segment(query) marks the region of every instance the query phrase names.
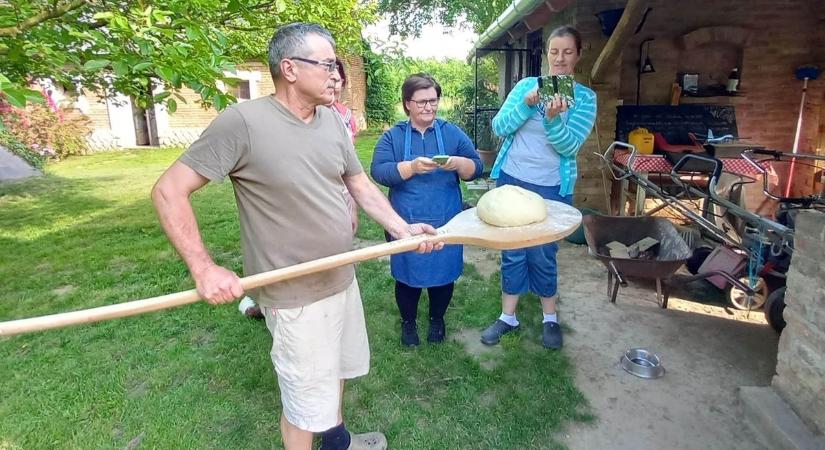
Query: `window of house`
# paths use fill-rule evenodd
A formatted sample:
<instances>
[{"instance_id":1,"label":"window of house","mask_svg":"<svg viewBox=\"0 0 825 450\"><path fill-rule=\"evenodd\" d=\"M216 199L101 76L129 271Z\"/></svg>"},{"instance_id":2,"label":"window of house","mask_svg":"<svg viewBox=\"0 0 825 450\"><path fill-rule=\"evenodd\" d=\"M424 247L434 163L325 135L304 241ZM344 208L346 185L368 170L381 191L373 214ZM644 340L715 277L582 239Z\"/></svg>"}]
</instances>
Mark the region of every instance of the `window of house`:
<instances>
[{"instance_id":1,"label":"window of house","mask_svg":"<svg viewBox=\"0 0 825 450\"><path fill-rule=\"evenodd\" d=\"M238 99L239 101L243 100L247 100L251 99L250 84L250 80L238 80L237 85L235 86L228 86L228 92Z\"/></svg>"}]
</instances>

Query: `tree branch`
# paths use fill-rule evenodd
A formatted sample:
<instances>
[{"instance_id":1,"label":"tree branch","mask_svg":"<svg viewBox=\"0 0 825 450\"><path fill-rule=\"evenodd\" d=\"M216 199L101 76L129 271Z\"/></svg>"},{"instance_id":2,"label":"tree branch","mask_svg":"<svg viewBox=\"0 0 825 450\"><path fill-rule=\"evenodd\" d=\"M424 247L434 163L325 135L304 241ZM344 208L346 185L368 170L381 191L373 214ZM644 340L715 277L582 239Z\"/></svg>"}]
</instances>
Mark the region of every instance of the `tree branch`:
<instances>
[{"instance_id":1,"label":"tree branch","mask_svg":"<svg viewBox=\"0 0 825 450\"><path fill-rule=\"evenodd\" d=\"M263 26L259 27L250 27L236 26L229 24L224 24L225 27L232 30L237 31L251 32L256 31L262 31L271 30L271 27L267 27Z\"/></svg>"},{"instance_id":2,"label":"tree branch","mask_svg":"<svg viewBox=\"0 0 825 450\"><path fill-rule=\"evenodd\" d=\"M275 5L277 3L274 1L265 1L256 5L252 5L247 8L250 10L254 10L267 8Z\"/></svg>"},{"instance_id":3,"label":"tree branch","mask_svg":"<svg viewBox=\"0 0 825 450\"><path fill-rule=\"evenodd\" d=\"M242 12L232 12L218 17L216 23L219 23L223 25L228 25L231 21L242 17ZM276 2L272 1L263 1L263 2L250 6L245 9L248 11L252 11L266 9L275 6ZM253 29L248 31L254 31Z\"/></svg>"},{"instance_id":4,"label":"tree branch","mask_svg":"<svg viewBox=\"0 0 825 450\"><path fill-rule=\"evenodd\" d=\"M56 6L24 20L14 26L8 27L0 28L0 37L13 37L48 20L62 16L71 11L82 7L91 2L93 0L73 0L61 6Z\"/></svg>"}]
</instances>

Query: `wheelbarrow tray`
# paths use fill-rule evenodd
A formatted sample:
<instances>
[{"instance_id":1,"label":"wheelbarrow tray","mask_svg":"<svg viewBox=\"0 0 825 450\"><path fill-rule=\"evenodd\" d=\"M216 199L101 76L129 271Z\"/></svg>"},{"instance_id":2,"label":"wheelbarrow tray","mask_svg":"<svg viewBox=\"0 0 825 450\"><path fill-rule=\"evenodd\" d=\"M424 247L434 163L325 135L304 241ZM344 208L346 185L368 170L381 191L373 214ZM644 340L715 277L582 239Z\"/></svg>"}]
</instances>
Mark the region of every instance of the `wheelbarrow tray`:
<instances>
[{"instance_id":1,"label":"wheelbarrow tray","mask_svg":"<svg viewBox=\"0 0 825 450\"><path fill-rule=\"evenodd\" d=\"M640 217L620 217L592 215L583 217L583 225L589 252L609 268L611 262L622 275L652 279L667 279L680 268L693 253L672 223L664 218L644 216ZM658 251L655 259L616 258L602 252L608 243L616 241L629 246L646 237L650 237L659 241Z\"/></svg>"},{"instance_id":2,"label":"wheelbarrow tray","mask_svg":"<svg viewBox=\"0 0 825 450\"><path fill-rule=\"evenodd\" d=\"M626 286L625 277L629 276L656 280L657 294L657 302L661 308L667 308L668 296L667 280L691 257L692 251L671 222L664 218L644 216L640 217L620 217L591 215L584 217L582 222L589 253L601 261L607 267L608 281L608 297L611 303L615 303L619 286ZM649 259L638 259L613 257L605 253L607 244L616 241L629 246L647 237L653 238L659 241L655 258Z\"/></svg>"}]
</instances>

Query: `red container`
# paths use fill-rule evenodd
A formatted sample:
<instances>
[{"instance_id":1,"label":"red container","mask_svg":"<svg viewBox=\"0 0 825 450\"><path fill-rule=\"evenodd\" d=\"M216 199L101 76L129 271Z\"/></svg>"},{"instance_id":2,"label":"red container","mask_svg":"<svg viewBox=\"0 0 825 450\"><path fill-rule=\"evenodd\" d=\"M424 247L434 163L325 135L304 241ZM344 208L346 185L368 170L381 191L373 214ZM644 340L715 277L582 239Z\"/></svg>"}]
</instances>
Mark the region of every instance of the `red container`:
<instances>
[{"instance_id":1,"label":"red container","mask_svg":"<svg viewBox=\"0 0 825 450\"><path fill-rule=\"evenodd\" d=\"M701 265L698 270L698 274L702 274L714 271L723 271L735 278L739 278L739 274L743 271L747 262L747 256L734 250L724 246L717 246L710 254ZM718 275L707 278L708 281L720 289L725 289L728 283L723 277Z\"/></svg>"}]
</instances>

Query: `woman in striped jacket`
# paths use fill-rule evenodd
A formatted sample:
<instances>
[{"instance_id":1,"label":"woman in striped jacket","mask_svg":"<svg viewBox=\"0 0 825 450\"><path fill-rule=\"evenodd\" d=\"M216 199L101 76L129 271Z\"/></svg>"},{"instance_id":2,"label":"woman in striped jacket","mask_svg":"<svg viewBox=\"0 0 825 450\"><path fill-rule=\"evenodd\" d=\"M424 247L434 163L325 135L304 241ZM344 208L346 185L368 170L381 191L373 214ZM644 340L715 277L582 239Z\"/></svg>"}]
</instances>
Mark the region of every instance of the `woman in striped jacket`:
<instances>
[{"instance_id":1,"label":"woman in striped jacket","mask_svg":"<svg viewBox=\"0 0 825 450\"><path fill-rule=\"evenodd\" d=\"M596 94L585 85L574 83L572 104L557 94L552 100L542 101L538 93L538 77L529 77L519 81L510 93L492 122L494 133L505 140L492 169L492 177L497 179L497 186L516 185L537 193L544 198L572 204L572 196L577 175L576 155L592 130L596 115ZM557 286L556 243L523 249L503 251L501 265L502 287L502 315L482 333L481 340L486 345L496 345L504 334L517 330L519 326L515 313L520 294L532 292L541 298L543 313L542 343L546 348L559 349L562 345L562 336L556 314ZM582 52L581 36L575 28L564 26L554 30L548 40L548 63L551 75L572 75Z\"/></svg>"}]
</instances>

